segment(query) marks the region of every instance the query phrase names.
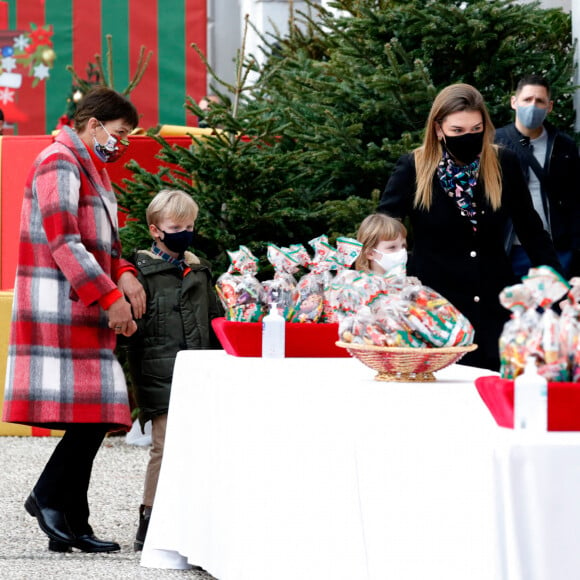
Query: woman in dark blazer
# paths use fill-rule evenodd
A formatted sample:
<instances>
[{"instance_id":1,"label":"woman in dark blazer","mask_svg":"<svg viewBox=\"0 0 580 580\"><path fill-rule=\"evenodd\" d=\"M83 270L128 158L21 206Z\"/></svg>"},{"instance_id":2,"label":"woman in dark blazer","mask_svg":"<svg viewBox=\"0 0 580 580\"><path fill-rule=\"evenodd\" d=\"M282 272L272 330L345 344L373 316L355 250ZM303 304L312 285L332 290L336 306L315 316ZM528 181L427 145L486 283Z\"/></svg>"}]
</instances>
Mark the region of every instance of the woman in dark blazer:
<instances>
[{"instance_id":1,"label":"woman in dark blazer","mask_svg":"<svg viewBox=\"0 0 580 580\"><path fill-rule=\"evenodd\" d=\"M401 219L408 217L412 228L413 246L408 265L409 274L417 276L421 282L439 292L466 315L474 327L478 349L464 357L462 363L494 370L499 370L498 340L509 312L500 305L498 295L504 287L516 282L504 246L506 223L512 219L515 230L534 266L548 265L562 271L551 241L533 207L527 184L514 154L493 144L495 130L481 94L472 85L454 84L443 89L435 98L426 126L423 144L410 154L401 157L381 197L378 210Z\"/></svg>"}]
</instances>

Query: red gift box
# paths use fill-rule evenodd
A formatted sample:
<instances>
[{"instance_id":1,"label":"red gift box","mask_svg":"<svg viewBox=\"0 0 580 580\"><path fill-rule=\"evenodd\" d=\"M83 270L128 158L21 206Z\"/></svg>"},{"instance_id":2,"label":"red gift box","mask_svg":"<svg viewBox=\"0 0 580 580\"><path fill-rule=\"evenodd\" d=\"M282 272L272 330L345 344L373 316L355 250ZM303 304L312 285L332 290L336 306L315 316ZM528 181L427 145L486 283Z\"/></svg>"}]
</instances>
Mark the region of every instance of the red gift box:
<instances>
[{"instance_id":1,"label":"red gift box","mask_svg":"<svg viewBox=\"0 0 580 580\"><path fill-rule=\"evenodd\" d=\"M338 339L338 323L286 323L286 357L347 357L351 355L344 349L337 347L335 343ZM214 319L211 324L225 351L229 354L242 357L261 357L262 322L254 323L229 321L222 317Z\"/></svg>"},{"instance_id":2,"label":"red gift box","mask_svg":"<svg viewBox=\"0 0 580 580\"><path fill-rule=\"evenodd\" d=\"M580 431L580 383L554 382L548 382L548 431ZM477 378L475 382L476 387L481 397L491 412L497 424L502 427L513 428L514 424L514 381L493 376Z\"/></svg>"}]
</instances>

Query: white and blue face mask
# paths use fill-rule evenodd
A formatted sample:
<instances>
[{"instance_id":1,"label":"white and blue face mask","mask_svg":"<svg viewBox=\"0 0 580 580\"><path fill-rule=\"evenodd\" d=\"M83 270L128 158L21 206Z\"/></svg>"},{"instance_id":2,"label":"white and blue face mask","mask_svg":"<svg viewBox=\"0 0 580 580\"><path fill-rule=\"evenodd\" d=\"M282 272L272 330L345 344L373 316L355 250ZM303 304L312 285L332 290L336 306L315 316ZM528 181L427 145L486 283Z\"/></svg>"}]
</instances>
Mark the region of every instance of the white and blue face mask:
<instances>
[{"instance_id":1,"label":"white and blue face mask","mask_svg":"<svg viewBox=\"0 0 580 580\"><path fill-rule=\"evenodd\" d=\"M516 109L517 118L524 127L531 130L539 128L543 123L548 113L548 109L535 106L535 105L520 106L518 105Z\"/></svg>"}]
</instances>

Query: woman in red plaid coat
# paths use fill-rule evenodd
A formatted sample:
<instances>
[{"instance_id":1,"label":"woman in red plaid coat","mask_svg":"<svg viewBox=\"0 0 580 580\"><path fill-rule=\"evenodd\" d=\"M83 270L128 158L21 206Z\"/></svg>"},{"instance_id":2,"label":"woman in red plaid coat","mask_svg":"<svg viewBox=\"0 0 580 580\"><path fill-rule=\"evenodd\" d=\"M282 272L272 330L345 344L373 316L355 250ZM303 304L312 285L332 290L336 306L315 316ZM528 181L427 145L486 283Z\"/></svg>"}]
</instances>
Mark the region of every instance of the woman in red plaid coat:
<instances>
[{"instance_id":1,"label":"woman in red plaid coat","mask_svg":"<svg viewBox=\"0 0 580 580\"><path fill-rule=\"evenodd\" d=\"M141 318L145 307L145 294L130 265L122 260L118 231L116 199L104 165L119 158L128 144L125 139L138 123L138 115L133 105L123 96L105 87L100 87L88 93L78 106L74 129L64 127L53 143L38 155L28 177L22 210L18 265L16 276L3 417L4 421L66 430L24 506L49 538L49 550L69 551L74 547L86 552L107 552L120 550L118 543L96 539L90 524L87 496L93 461L107 431L131 425L127 392L123 371L114 354L117 334L131 335L136 329L134 317Z\"/></svg>"}]
</instances>

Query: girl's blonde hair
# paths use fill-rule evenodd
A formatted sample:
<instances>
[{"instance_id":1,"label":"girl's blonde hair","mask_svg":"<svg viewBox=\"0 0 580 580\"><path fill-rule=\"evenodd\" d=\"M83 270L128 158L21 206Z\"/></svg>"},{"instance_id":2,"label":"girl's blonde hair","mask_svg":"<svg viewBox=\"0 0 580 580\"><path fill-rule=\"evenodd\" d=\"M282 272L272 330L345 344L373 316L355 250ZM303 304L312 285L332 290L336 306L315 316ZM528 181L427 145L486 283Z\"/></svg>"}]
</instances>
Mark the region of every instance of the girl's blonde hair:
<instances>
[{"instance_id":1,"label":"girl's blonde hair","mask_svg":"<svg viewBox=\"0 0 580 580\"><path fill-rule=\"evenodd\" d=\"M367 272L371 272L371 267L369 253L382 241L388 241L395 240L400 236L405 240L407 236L407 230L401 221L382 213L368 215L361 223L357 233L357 240L363 244L361 251L355 263L355 269Z\"/></svg>"},{"instance_id":2,"label":"girl's blonde hair","mask_svg":"<svg viewBox=\"0 0 580 580\"><path fill-rule=\"evenodd\" d=\"M173 189L165 189L158 192L147 207L146 213L147 225L153 225L157 226L165 219L170 218L179 221L191 220L195 222L200 208L190 195L181 190Z\"/></svg>"},{"instance_id":3,"label":"girl's blonde hair","mask_svg":"<svg viewBox=\"0 0 580 580\"><path fill-rule=\"evenodd\" d=\"M415 207L427 210L431 208L433 178L443 153L442 145L437 136L436 129L436 124L441 124L447 116L453 113L464 111L477 111L481 113L484 127L483 134L483 145L481 154L479 175L485 186L485 195L492 208L496 211L501 205L501 195L502 191L501 170L497 153L497 147L493 144L495 129L482 96L478 90L469 84L457 83L444 88L435 98L426 124L423 144L414 151L416 168L417 186L414 203Z\"/></svg>"}]
</instances>

